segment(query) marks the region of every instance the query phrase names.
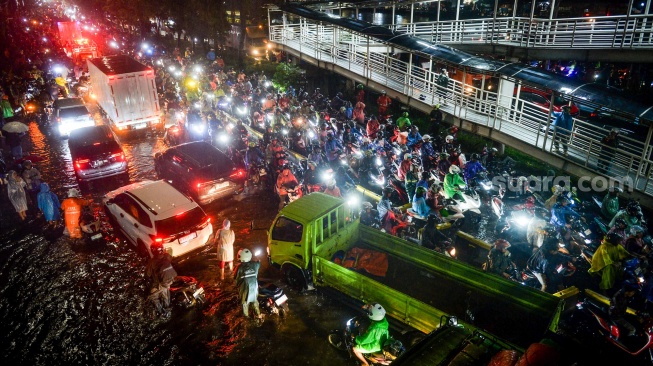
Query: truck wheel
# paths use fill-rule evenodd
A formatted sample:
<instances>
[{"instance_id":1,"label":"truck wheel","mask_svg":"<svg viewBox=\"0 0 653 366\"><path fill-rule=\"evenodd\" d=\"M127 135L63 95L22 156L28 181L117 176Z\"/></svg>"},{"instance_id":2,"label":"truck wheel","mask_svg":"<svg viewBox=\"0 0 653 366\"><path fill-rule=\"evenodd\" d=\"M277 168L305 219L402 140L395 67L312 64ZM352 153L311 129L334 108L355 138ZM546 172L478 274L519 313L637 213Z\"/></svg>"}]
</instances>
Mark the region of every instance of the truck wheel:
<instances>
[{"instance_id":1,"label":"truck wheel","mask_svg":"<svg viewBox=\"0 0 653 366\"><path fill-rule=\"evenodd\" d=\"M307 283L305 278L301 270L294 266L288 265L284 271L285 278L290 287L298 291L302 291L307 289Z\"/></svg>"}]
</instances>

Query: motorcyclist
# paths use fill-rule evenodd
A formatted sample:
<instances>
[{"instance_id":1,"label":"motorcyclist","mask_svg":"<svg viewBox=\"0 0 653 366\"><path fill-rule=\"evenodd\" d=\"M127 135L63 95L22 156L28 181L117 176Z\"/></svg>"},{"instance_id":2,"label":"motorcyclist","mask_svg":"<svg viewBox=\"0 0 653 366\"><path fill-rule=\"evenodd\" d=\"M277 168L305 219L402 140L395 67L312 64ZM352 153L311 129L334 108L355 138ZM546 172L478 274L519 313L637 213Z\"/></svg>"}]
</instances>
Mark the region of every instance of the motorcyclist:
<instances>
[{"instance_id":1,"label":"motorcyclist","mask_svg":"<svg viewBox=\"0 0 653 366\"><path fill-rule=\"evenodd\" d=\"M357 184L355 182L348 173L346 168L343 166L339 166L336 170L335 176L334 177L336 181L336 184L340 187L347 188L347 186L353 187Z\"/></svg>"},{"instance_id":2,"label":"motorcyclist","mask_svg":"<svg viewBox=\"0 0 653 366\"><path fill-rule=\"evenodd\" d=\"M386 91L384 90L383 90L380 95L377 99L378 112L380 116L383 116L387 114L387 110L390 105L392 102L391 98L386 95Z\"/></svg>"},{"instance_id":3,"label":"motorcyclist","mask_svg":"<svg viewBox=\"0 0 653 366\"><path fill-rule=\"evenodd\" d=\"M546 216L546 210L540 208L535 210L533 218L530 221L527 227L527 240L529 244L534 250L541 247L544 241L545 235L544 231L547 225Z\"/></svg>"},{"instance_id":4,"label":"motorcyclist","mask_svg":"<svg viewBox=\"0 0 653 366\"><path fill-rule=\"evenodd\" d=\"M550 224L557 228L563 227L567 222L567 217L570 216L578 218L585 220L578 213L568 206L570 200L564 195L560 195L556 198L557 202L551 210L551 215Z\"/></svg>"},{"instance_id":5,"label":"motorcyclist","mask_svg":"<svg viewBox=\"0 0 653 366\"><path fill-rule=\"evenodd\" d=\"M628 232L630 232L630 229L627 229L627 224L625 220L621 218L619 218L615 220L615 222L614 226L612 226L608 232L608 234L613 233L617 234L620 238L618 244L624 245L627 238ZM631 228L634 227L633 225Z\"/></svg>"},{"instance_id":6,"label":"motorcyclist","mask_svg":"<svg viewBox=\"0 0 653 366\"><path fill-rule=\"evenodd\" d=\"M560 283L560 279L556 269L557 265L565 260L560 257L558 240L554 238L550 238L527 260L527 269L531 271L541 284L541 291L557 291Z\"/></svg>"},{"instance_id":7,"label":"motorcyclist","mask_svg":"<svg viewBox=\"0 0 653 366\"><path fill-rule=\"evenodd\" d=\"M385 342L390 339L389 329L389 324L385 316L387 311L378 303L372 303L363 307L367 313L371 323L366 332L355 337L354 344L352 351L364 366L369 366L369 364L363 355L367 353L373 353L381 351Z\"/></svg>"},{"instance_id":8,"label":"motorcyclist","mask_svg":"<svg viewBox=\"0 0 653 366\"><path fill-rule=\"evenodd\" d=\"M422 187L418 187L415 192L415 194L412 198L412 211L416 214L420 216L425 218L429 216L431 210L430 209L426 202L426 189Z\"/></svg>"},{"instance_id":9,"label":"motorcyclist","mask_svg":"<svg viewBox=\"0 0 653 366\"><path fill-rule=\"evenodd\" d=\"M311 193L318 190L314 187L319 187L320 181L320 177L318 177L317 167L316 163L312 161L308 161L307 166L308 168L304 174L303 178L305 186L308 187L307 193Z\"/></svg>"},{"instance_id":10,"label":"motorcyclist","mask_svg":"<svg viewBox=\"0 0 653 366\"><path fill-rule=\"evenodd\" d=\"M503 239L497 239L495 242L488 255L486 266L486 271L490 273L496 274L505 278L511 278L510 270L514 268L514 265L511 259L511 253L507 249L511 246L509 242Z\"/></svg>"},{"instance_id":11,"label":"motorcyclist","mask_svg":"<svg viewBox=\"0 0 653 366\"><path fill-rule=\"evenodd\" d=\"M449 169L449 173L445 175L443 185L445 198L450 199L455 198L459 200L464 200L461 194L460 195L460 190L465 189L466 185L464 181L460 175L460 167L453 165Z\"/></svg>"},{"instance_id":12,"label":"motorcyclist","mask_svg":"<svg viewBox=\"0 0 653 366\"><path fill-rule=\"evenodd\" d=\"M601 274L601 280L599 284L599 288L605 291L610 291L614 286L616 282L623 275L622 261L631 256L624 247L618 244L622 237L615 233L611 233L606 236L599 247L593 255L591 263L591 267L588 272L591 274Z\"/></svg>"},{"instance_id":13,"label":"motorcyclist","mask_svg":"<svg viewBox=\"0 0 653 366\"><path fill-rule=\"evenodd\" d=\"M410 127L410 131L407 137L407 147L412 150L415 145L422 142L423 137L422 136L419 132L418 126L414 125Z\"/></svg>"},{"instance_id":14,"label":"motorcyclist","mask_svg":"<svg viewBox=\"0 0 653 366\"><path fill-rule=\"evenodd\" d=\"M320 147L316 145L314 145L311 152L309 153L308 157L309 161L313 161L316 166L317 167L321 166L325 163L322 155L322 151Z\"/></svg>"},{"instance_id":15,"label":"motorcyclist","mask_svg":"<svg viewBox=\"0 0 653 366\"><path fill-rule=\"evenodd\" d=\"M619 187L610 186L608 193L604 197L602 201L601 210L602 215L607 219L612 220L619 210L619 198L618 196L621 191Z\"/></svg>"},{"instance_id":16,"label":"motorcyclist","mask_svg":"<svg viewBox=\"0 0 653 366\"><path fill-rule=\"evenodd\" d=\"M148 300L152 302L158 315L164 318L168 318L171 314L170 303L170 287L177 275L177 273L171 263L171 255L164 251L163 246L151 246L152 256L148 261L145 273L146 283L148 291Z\"/></svg>"},{"instance_id":17,"label":"motorcyclist","mask_svg":"<svg viewBox=\"0 0 653 366\"><path fill-rule=\"evenodd\" d=\"M403 112L402 116L397 119L396 124L400 131L405 131L411 128L412 124L409 118L409 113L407 112Z\"/></svg>"},{"instance_id":18,"label":"motorcyclist","mask_svg":"<svg viewBox=\"0 0 653 366\"><path fill-rule=\"evenodd\" d=\"M324 192L325 194L338 198L342 198L342 196L341 192L339 188L336 184L336 180L335 179L331 179L327 182L327 186Z\"/></svg>"},{"instance_id":19,"label":"motorcyclist","mask_svg":"<svg viewBox=\"0 0 653 366\"><path fill-rule=\"evenodd\" d=\"M245 154L245 163L248 170L254 166L259 166L263 164L265 157L264 153L260 149L257 145L255 141L248 141L248 148Z\"/></svg>"},{"instance_id":20,"label":"motorcyclist","mask_svg":"<svg viewBox=\"0 0 653 366\"><path fill-rule=\"evenodd\" d=\"M74 239L82 238L82 233L80 225L80 219L83 206L86 206L90 204L91 200L85 200L80 198L81 194L79 190L75 188L71 188L68 192L68 198L62 201L61 208L64 212L65 227L64 234Z\"/></svg>"},{"instance_id":21,"label":"motorcyclist","mask_svg":"<svg viewBox=\"0 0 653 366\"><path fill-rule=\"evenodd\" d=\"M287 188L297 186L299 183L297 179L291 170L287 165L281 167L281 172L277 179L276 186L280 201L279 209L283 208L288 198Z\"/></svg>"},{"instance_id":22,"label":"motorcyclist","mask_svg":"<svg viewBox=\"0 0 653 366\"><path fill-rule=\"evenodd\" d=\"M446 154L452 155L453 151L457 148L456 147L454 144L454 137L451 135L447 135L445 138L445 140L444 151L448 153Z\"/></svg>"},{"instance_id":23,"label":"motorcyclist","mask_svg":"<svg viewBox=\"0 0 653 366\"><path fill-rule=\"evenodd\" d=\"M638 225L631 226L629 237L625 240L625 247L628 252L636 256L641 256L648 253L651 250L646 245L643 239L645 232L644 228Z\"/></svg>"},{"instance_id":24,"label":"motorcyclist","mask_svg":"<svg viewBox=\"0 0 653 366\"><path fill-rule=\"evenodd\" d=\"M438 220L435 215L428 215L427 222L422 233L421 245L426 248L441 252L447 248L445 247L449 244L447 236L442 233L437 227L438 223Z\"/></svg>"},{"instance_id":25,"label":"motorcyclist","mask_svg":"<svg viewBox=\"0 0 653 366\"><path fill-rule=\"evenodd\" d=\"M237 268L235 274L236 284L239 291L239 295L245 317L249 317L249 309L250 303L253 307L256 315L260 320L262 317L260 311L257 296L258 298L258 282L257 278L260 267L260 261L252 261L253 253L248 249L241 249L238 253L238 259L240 263Z\"/></svg>"},{"instance_id":26,"label":"motorcyclist","mask_svg":"<svg viewBox=\"0 0 653 366\"><path fill-rule=\"evenodd\" d=\"M440 154L437 164L437 167L439 175L439 179L442 181L444 180L445 176L449 170L451 166L451 164L448 159L449 155L448 153L444 152Z\"/></svg>"},{"instance_id":27,"label":"motorcyclist","mask_svg":"<svg viewBox=\"0 0 653 366\"><path fill-rule=\"evenodd\" d=\"M628 305L634 297L638 290L638 285L630 282L626 282L619 291L616 292L610 299L610 306L609 310L610 320L617 324L619 328L626 331L626 336L634 336L636 333L636 327L634 326L623 317L627 314Z\"/></svg>"},{"instance_id":28,"label":"motorcyclist","mask_svg":"<svg viewBox=\"0 0 653 366\"><path fill-rule=\"evenodd\" d=\"M412 159L412 155L410 153L406 153L403 155L403 159L400 164L397 170L397 174L396 174L398 179L403 182L405 180L406 174L411 168L412 164L411 159Z\"/></svg>"},{"instance_id":29,"label":"motorcyclist","mask_svg":"<svg viewBox=\"0 0 653 366\"><path fill-rule=\"evenodd\" d=\"M428 171L435 163L436 159L436 155L435 150L431 141L431 136L427 134L422 136L422 143L420 148L421 154L422 163L424 171Z\"/></svg>"},{"instance_id":30,"label":"motorcyclist","mask_svg":"<svg viewBox=\"0 0 653 366\"><path fill-rule=\"evenodd\" d=\"M325 143L325 151L328 161L331 166L335 168L334 164L337 164L340 153L343 149L343 147L339 140L335 138L332 132L327 133L327 139Z\"/></svg>"},{"instance_id":31,"label":"motorcyclist","mask_svg":"<svg viewBox=\"0 0 653 366\"><path fill-rule=\"evenodd\" d=\"M376 139L380 129L380 124L376 117L372 115L368 121L366 127L366 131L368 138L372 139Z\"/></svg>"},{"instance_id":32,"label":"motorcyclist","mask_svg":"<svg viewBox=\"0 0 653 366\"><path fill-rule=\"evenodd\" d=\"M630 230L630 227L636 225L644 225L639 205L637 202L631 202L627 205L626 209L620 210L617 213L610 222L609 227L613 227L617 219L621 218L625 220L627 224L627 229Z\"/></svg>"},{"instance_id":33,"label":"motorcyclist","mask_svg":"<svg viewBox=\"0 0 653 366\"><path fill-rule=\"evenodd\" d=\"M439 133L443 118L443 115L440 109L440 106L441 105L437 104L433 106L432 110L429 115L430 121L430 128L429 132L433 134L433 135L437 135Z\"/></svg>"},{"instance_id":34,"label":"motorcyclist","mask_svg":"<svg viewBox=\"0 0 653 366\"><path fill-rule=\"evenodd\" d=\"M392 209L392 204L390 198L393 192L393 188L387 187L383 189L382 196L377 205L377 211L379 216L379 220L382 222L384 221L388 211Z\"/></svg>"},{"instance_id":35,"label":"motorcyclist","mask_svg":"<svg viewBox=\"0 0 653 366\"><path fill-rule=\"evenodd\" d=\"M486 171L485 167L479 162L479 155L475 153L471 154L470 161L465 165L464 172L464 177L465 181L469 183L472 180L478 175L478 173Z\"/></svg>"},{"instance_id":36,"label":"motorcyclist","mask_svg":"<svg viewBox=\"0 0 653 366\"><path fill-rule=\"evenodd\" d=\"M378 211L374 210L372 204L369 202L362 202L362 208L360 216L360 223L366 225L371 226L379 223L378 216Z\"/></svg>"}]
</instances>

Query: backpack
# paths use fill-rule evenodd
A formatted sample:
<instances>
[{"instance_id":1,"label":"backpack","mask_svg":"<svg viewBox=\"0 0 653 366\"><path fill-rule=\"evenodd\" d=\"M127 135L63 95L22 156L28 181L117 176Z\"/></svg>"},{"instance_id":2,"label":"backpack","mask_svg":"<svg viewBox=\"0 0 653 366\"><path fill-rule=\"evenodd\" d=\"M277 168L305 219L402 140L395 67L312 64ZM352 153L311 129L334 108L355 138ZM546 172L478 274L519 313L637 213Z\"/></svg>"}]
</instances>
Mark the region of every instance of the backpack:
<instances>
[{"instance_id":1,"label":"backpack","mask_svg":"<svg viewBox=\"0 0 653 366\"><path fill-rule=\"evenodd\" d=\"M160 262L159 266L158 275L159 284L166 286L170 286L174 281L177 276L177 272L176 271L168 260L165 260Z\"/></svg>"}]
</instances>

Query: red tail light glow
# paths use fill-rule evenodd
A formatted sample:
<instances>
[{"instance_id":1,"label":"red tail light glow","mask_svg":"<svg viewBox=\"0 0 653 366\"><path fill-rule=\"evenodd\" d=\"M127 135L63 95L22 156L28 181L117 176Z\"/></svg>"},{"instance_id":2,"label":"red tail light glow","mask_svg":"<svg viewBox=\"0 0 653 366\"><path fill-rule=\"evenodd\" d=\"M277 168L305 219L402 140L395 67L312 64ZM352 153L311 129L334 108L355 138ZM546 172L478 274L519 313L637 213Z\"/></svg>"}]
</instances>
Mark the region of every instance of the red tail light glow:
<instances>
[{"instance_id":1,"label":"red tail light glow","mask_svg":"<svg viewBox=\"0 0 653 366\"><path fill-rule=\"evenodd\" d=\"M88 164L90 160L88 159L77 159L75 163L76 168L81 169L82 165L87 164Z\"/></svg>"},{"instance_id":2,"label":"red tail light glow","mask_svg":"<svg viewBox=\"0 0 653 366\"><path fill-rule=\"evenodd\" d=\"M245 170L243 169L239 169L230 175L230 178L235 179L240 179L245 178L246 174Z\"/></svg>"},{"instance_id":3,"label":"red tail light glow","mask_svg":"<svg viewBox=\"0 0 653 366\"><path fill-rule=\"evenodd\" d=\"M115 153L110 156L117 161L124 161L125 159L124 153L120 152L119 153Z\"/></svg>"}]
</instances>

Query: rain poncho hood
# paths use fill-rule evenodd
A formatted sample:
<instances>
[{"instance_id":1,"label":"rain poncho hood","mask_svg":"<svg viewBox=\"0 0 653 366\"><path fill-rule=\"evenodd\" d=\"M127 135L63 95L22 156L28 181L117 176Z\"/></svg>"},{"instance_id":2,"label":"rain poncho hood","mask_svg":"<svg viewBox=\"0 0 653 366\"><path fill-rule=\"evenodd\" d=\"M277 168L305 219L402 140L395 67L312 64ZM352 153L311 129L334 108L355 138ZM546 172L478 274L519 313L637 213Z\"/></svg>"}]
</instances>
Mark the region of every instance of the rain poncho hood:
<instances>
[{"instance_id":1,"label":"rain poncho hood","mask_svg":"<svg viewBox=\"0 0 653 366\"><path fill-rule=\"evenodd\" d=\"M58 198L54 193L50 191L49 185L46 183L40 183L40 191L37 196L38 207L43 213L47 221L55 221L61 218L59 210L60 204Z\"/></svg>"}]
</instances>

